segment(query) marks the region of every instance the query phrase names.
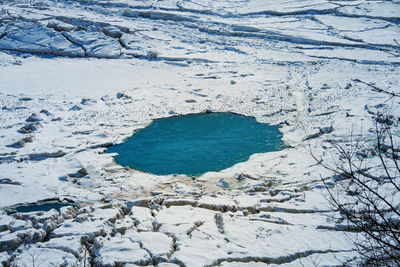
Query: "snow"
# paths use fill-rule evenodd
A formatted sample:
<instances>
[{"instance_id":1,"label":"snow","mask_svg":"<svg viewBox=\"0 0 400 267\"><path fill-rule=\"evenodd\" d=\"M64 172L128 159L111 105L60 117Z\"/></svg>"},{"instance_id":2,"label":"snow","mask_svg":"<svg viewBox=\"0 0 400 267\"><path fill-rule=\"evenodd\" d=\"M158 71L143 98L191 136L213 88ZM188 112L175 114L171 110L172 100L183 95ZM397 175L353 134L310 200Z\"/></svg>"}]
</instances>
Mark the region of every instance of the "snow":
<instances>
[{"instance_id":1,"label":"snow","mask_svg":"<svg viewBox=\"0 0 400 267\"><path fill-rule=\"evenodd\" d=\"M35 53L46 53L58 55L71 56L82 56L83 52L80 47L67 41L61 34L51 30L41 25L30 24L32 25L17 25L17 27L23 27L23 29L10 32L12 33L7 33L4 38L0 39L0 48L4 50L21 51Z\"/></svg>"},{"instance_id":2,"label":"snow","mask_svg":"<svg viewBox=\"0 0 400 267\"><path fill-rule=\"evenodd\" d=\"M81 254L82 250L81 237L83 236L67 236L65 237L53 238L47 242L42 245L48 248L60 250L70 253L77 257Z\"/></svg>"},{"instance_id":3,"label":"snow","mask_svg":"<svg viewBox=\"0 0 400 267\"><path fill-rule=\"evenodd\" d=\"M116 237L109 240L101 238L96 239L97 246L99 246L98 253L99 257L97 259L99 263L104 264L108 264L112 265L116 264L131 263L143 265L150 261L150 255L143 249L141 249L139 243L131 240L131 238L122 236L124 237Z\"/></svg>"},{"instance_id":4,"label":"snow","mask_svg":"<svg viewBox=\"0 0 400 267\"><path fill-rule=\"evenodd\" d=\"M369 84L399 93L399 49L394 40L400 41L399 17L400 5L399 1L329 1L325 0L289 1L154 1L111 0L106 2L90 1L5 1L0 5L0 181L0 260L30 265L34 254L46 265L79 264L84 252L81 237L88 238L87 245L93 250L96 263L106 264L171 266L289 266L338 265L357 257L350 239L357 233L344 231L340 214L332 210L326 199L321 177L334 184L331 174L317 165L310 152L317 157L330 157L324 139L338 140L350 146L352 136L371 137L371 114L389 107L398 110L398 102L372 90ZM206 111L234 112L255 117L258 121L281 126L286 148L278 152L255 154L247 161L218 172L210 172L194 178L183 175L160 176L121 167L113 161L113 154L103 153L108 145L120 142L155 119ZM52 211L40 213L6 215L5 211L12 206L24 203L34 204L49 199L68 199L76 202L80 208L62 208L60 212Z\"/></svg>"},{"instance_id":5,"label":"snow","mask_svg":"<svg viewBox=\"0 0 400 267\"><path fill-rule=\"evenodd\" d=\"M172 245L173 241L172 238L164 234L157 232L137 232L130 230L125 233L124 236L128 237L135 241L140 243L143 248L147 251L151 252L151 256L157 258L164 258L164 260L168 260L168 256L172 251Z\"/></svg>"},{"instance_id":6,"label":"snow","mask_svg":"<svg viewBox=\"0 0 400 267\"><path fill-rule=\"evenodd\" d=\"M69 265L76 264L77 260L72 254L56 249L42 248L38 246L32 245L34 246L29 246L24 249L22 253L17 256L14 260L17 263L22 266L35 266L39 264L50 266L66 264Z\"/></svg>"},{"instance_id":7,"label":"snow","mask_svg":"<svg viewBox=\"0 0 400 267\"><path fill-rule=\"evenodd\" d=\"M347 16L355 16L368 17L386 19L396 19L399 13L400 9L398 2L394 1L393 2L377 1L366 1L355 6L345 6L338 9L339 14L343 14Z\"/></svg>"},{"instance_id":8,"label":"snow","mask_svg":"<svg viewBox=\"0 0 400 267\"><path fill-rule=\"evenodd\" d=\"M13 221L13 218L7 215L0 215L0 231L2 232L8 230L9 226Z\"/></svg>"},{"instance_id":9,"label":"snow","mask_svg":"<svg viewBox=\"0 0 400 267\"><path fill-rule=\"evenodd\" d=\"M2 93L11 94L15 92L19 94L34 96L53 95L64 95L69 98L78 97L94 97L99 98L107 94L115 94L120 91L133 91L137 87L142 87L151 82L155 82L154 71L156 71L158 80L167 83L176 79L178 75L174 72L174 68L170 69L171 70L154 68L151 63L147 64L133 60L128 61L118 60L112 62L112 64L104 60L95 60L79 59L73 60L65 58L49 59L43 59L39 61L34 58L29 58L25 60L24 65L6 66L0 69L1 91ZM17 79L22 76L26 78L23 79Z\"/></svg>"},{"instance_id":10,"label":"snow","mask_svg":"<svg viewBox=\"0 0 400 267\"><path fill-rule=\"evenodd\" d=\"M84 222L76 221L68 221L70 220L66 221L59 227L50 233L54 237L74 236L79 235L95 236L100 234L105 231L105 227L104 222L100 220L90 221L82 221Z\"/></svg>"}]
</instances>

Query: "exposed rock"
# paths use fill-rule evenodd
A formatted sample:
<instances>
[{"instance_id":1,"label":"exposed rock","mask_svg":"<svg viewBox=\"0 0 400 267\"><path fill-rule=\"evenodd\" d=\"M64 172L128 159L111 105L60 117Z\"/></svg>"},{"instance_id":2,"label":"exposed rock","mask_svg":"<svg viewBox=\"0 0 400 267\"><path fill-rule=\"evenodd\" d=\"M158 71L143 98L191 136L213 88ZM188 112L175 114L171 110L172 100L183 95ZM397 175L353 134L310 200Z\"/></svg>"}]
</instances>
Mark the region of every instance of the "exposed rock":
<instances>
[{"instance_id":1,"label":"exposed rock","mask_svg":"<svg viewBox=\"0 0 400 267\"><path fill-rule=\"evenodd\" d=\"M47 234L51 233L55 228L56 230L57 224L52 220L46 220L42 228Z\"/></svg>"},{"instance_id":2,"label":"exposed rock","mask_svg":"<svg viewBox=\"0 0 400 267\"><path fill-rule=\"evenodd\" d=\"M34 233L33 231L32 240L34 242L40 242L44 241L45 238L47 234L45 230L41 229L35 229Z\"/></svg>"},{"instance_id":3,"label":"exposed rock","mask_svg":"<svg viewBox=\"0 0 400 267\"><path fill-rule=\"evenodd\" d=\"M164 205L168 208L172 206L183 206L188 205L196 207L197 203L195 200L191 199L175 199L169 198L164 201L163 204Z\"/></svg>"},{"instance_id":4,"label":"exposed rock","mask_svg":"<svg viewBox=\"0 0 400 267\"><path fill-rule=\"evenodd\" d=\"M22 230L26 230L32 228L32 225L30 221L20 220L16 220L9 226L9 230L12 232L14 232Z\"/></svg>"},{"instance_id":5,"label":"exposed rock","mask_svg":"<svg viewBox=\"0 0 400 267\"><path fill-rule=\"evenodd\" d=\"M29 243L34 233L34 231L32 230L20 230L22 231L8 232L4 232L0 234L0 252L14 250L18 248L22 243Z\"/></svg>"},{"instance_id":6,"label":"exposed rock","mask_svg":"<svg viewBox=\"0 0 400 267\"><path fill-rule=\"evenodd\" d=\"M379 115L375 118L376 122L383 124L391 125L395 122L393 121L394 117L392 116L387 116Z\"/></svg>"},{"instance_id":7,"label":"exposed rock","mask_svg":"<svg viewBox=\"0 0 400 267\"><path fill-rule=\"evenodd\" d=\"M38 130L40 128L41 124L38 122L32 122L34 123L29 123L29 124L22 127L17 131L21 133L23 134L26 134L31 133Z\"/></svg>"},{"instance_id":8,"label":"exposed rock","mask_svg":"<svg viewBox=\"0 0 400 267\"><path fill-rule=\"evenodd\" d=\"M230 186L229 182L225 181L225 179L220 179L217 183L218 186L225 188L229 188Z\"/></svg>"},{"instance_id":9,"label":"exposed rock","mask_svg":"<svg viewBox=\"0 0 400 267\"><path fill-rule=\"evenodd\" d=\"M84 168L84 167L80 169L75 173L68 174L69 177L76 178L80 178L85 176L88 175L86 168Z\"/></svg>"},{"instance_id":10,"label":"exposed rock","mask_svg":"<svg viewBox=\"0 0 400 267\"><path fill-rule=\"evenodd\" d=\"M118 92L116 95L116 96L118 99L125 98L130 99L131 97L126 94L122 92Z\"/></svg>"},{"instance_id":11,"label":"exposed rock","mask_svg":"<svg viewBox=\"0 0 400 267\"><path fill-rule=\"evenodd\" d=\"M66 153L61 150L60 150L56 152L48 152L33 154L29 154L28 157L29 160L41 160L49 158L58 158L64 156Z\"/></svg>"},{"instance_id":12,"label":"exposed rock","mask_svg":"<svg viewBox=\"0 0 400 267\"><path fill-rule=\"evenodd\" d=\"M234 199L238 206L238 209L244 211L245 211L248 213L256 213L260 199L260 197L248 195L249 194L241 194Z\"/></svg>"},{"instance_id":13,"label":"exposed rock","mask_svg":"<svg viewBox=\"0 0 400 267\"><path fill-rule=\"evenodd\" d=\"M258 180L257 178L250 175L246 173L239 173L241 174L237 174L236 173L235 178L239 180L244 180L248 178L249 179Z\"/></svg>"},{"instance_id":14,"label":"exposed rock","mask_svg":"<svg viewBox=\"0 0 400 267\"><path fill-rule=\"evenodd\" d=\"M86 178L84 179L75 180L74 183L75 183L81 187L92 188L94 188L96 185L94 181L89 178L91 177L87 176L83 178Z\"/></svg>"},{"instance_id":15,"label":"exposed rock","mask_svg":"<svg viewBox=\"0 0 400 267\"><path fill-rule=\"evenodd\" d=\"M36 113L32 113L26 120L26 122L37 122L42 120Z\"/></svg>"},{"instance_id":16,"label":"exposed rock","mask_svg":"<svg viewBox=\"0 0 400 267\"><path fill-rule=\"evenodd\" d=\"M201 193L199 192L201 191L197 188L192 186L189 186L183 183L175 183L171 185L171 186L174 191L175 192L179 194L193 195Z\"/></svg>"},{"instance_id":17,"label":"exposed rock","mask_svg":"<svg viewBox=\"0 0 400 267\"><path fill-rule=\"evenodd\" d=\"M116 220L121 218L123 215L123 213L121 209L117 208L112 208L102 209L101 208L94 210L90 215L97 219L95 220L102 220L106 222L116 223L115 222Z\"/></svg>"},{"instance_id":18,"label":"exposed rock","mask_svg":"<svg viewBox=\"0 0 400 267\"><path fill-rule=\"evenodd\" d=\"M333 126L328 126L330 127L324 127L319 129L320 133L323 134L331 133L334 129L333 130Z\"/></svg>"},{"instance_id":19,"label":"exposed rock","mask_svg":"<svg viewBox=\"0 0 400 267\"><path fill-rule=\"evenodd\" d=\"M152 191L149 193L153 196L156 196L161 195L165 192L162 191Z\"/></svg>"},{"instance_id":20,"label":"exposed rock","mask_svg":"<svg viewBox=\"0 0 400 267\"><path fill-rule=\"evenodd\" d=\"M19 148L24 147L26 143L30 143L34 141L33 140L31 136L27 137L25 137L18 141L10 145L7 145L7 147Z\"/></svg>"},{"instance_id":21,"label":"exposed rock","mask_svg":"<svg viewBox=\"0 0 400 267\"><path fill-rule=\"evenodd\" d=\"M92 99L87 98L83 98L81 101L81 104L84 105L88 105L97 103L97 101Z\"/></svg>"},{"instance_id":22,"label":"exposed rock","mask_svg":"<svg viewBox=\"0 0 400 267\"><path fill-rule=\"evenodd\" d=\"M78 212L74 207L70 206L60 207L60 212L61 216L59 217L63 217L65 219L70 219L75 218L78 214Z\"/></svg>"},{"instance_id":23,"label":"exposed rock","mask_svg":"<svg viewBox=\"0 0 400 267\"><path fill-rule=\"evenodd\" d=\"M114 227L115 231L120 233L123 234L125 233L125 231L134 227L134 222L130 217L126 217L120 220L117 220L114 225Z\"/></svg>"},{"instance_id":24,"label":"exposed rock","mask_svg":"<svg viewBox=\"0 0 400 267\"><path fill-rule=\"evenodd\" d=\"M29 97L23 97L18 99L21 101L30 101L34 99L30 97Z\"/></svg>"},{"instance_id":25,"label":"exposed rock","mask_svg":"<svg viewBox=\"0 0 400 267\"><path fill-rule=\"evenodd\" d=\"M88 135L94 132L92 131L94 130L85 130L81 131L73 131L72 134L75 135Z\"/></svg>"},{"instance_id":26,"label":"exposed rock","mask_svg":"<svg viewBox=\"0 0 400 267\"><path fill-rule=\"evenodd\" d=\"M60 121L63 119L60 117L56 117L58 118L53 118L52 121Z\"/></svg>"},{"instance_id":27,"label":"exposed rock","mask_svg":"<svg viewBox=\"0 0 400 267\"><path fill-rule=\"evenodd\" d=\"M308 135L304 140L304 141L319 137L320 136L324 134L330 133L334 130L332 126L327 127L319 128L319 131L315 133Z\"/></svg>"},{"instance_id":28,"label":"exposed rock","mask_svg":"<svg viewBox=\"0 0 400 267\"><path fill-rule=\"evenodd\" d=\"M55 209L51 209L51 210L45 212L43 211L38 212L34 215L29 215L29 219L34 223L44 223L49 220L54 221L55 221L60 217L60 213Z\"/></svg>"},{"instance_id":29,"label":"exposed rock","mask_svg":"<svg viewBox=\"0 0 400 267\"><path fill-rule=\"evenodd\" d=\"M106 35L113 38L121 38L122 36L122 32L116 27L110 26L108 27L102 28L101 31Z\"/></svg>"},{"instance_id":30,"label":"exposed rock","mask_svg":"<svg viewBox=\"0 0 400 267\"><path fill-rule=\"evenodd\" d=\"M73 222L77 222L81 223L85 221L88 221L90 217L91 218L94 216L89 216L89 214L87 213L83 213L85 214L80 214L74 218Z\"/></svg>"},{"instance_id":31,"label":"exposed rock","mask_svg":"<svg viewBox=\"0 0 400 267\"><path fill-rule=\"evenodd\" d=\"M269 192L272 197L276 196L276 195L281 191L276 189L274 190L270 190Z\"/></svg>"},{"instance_id":32,"label":"exposed rock","mask_svg":"<svg viewBox=\"0 0 400 267\"><path fill-rule=\"evenodd\" d=\"M68 110L73 111L78 111L82 109L80 106L76 105L75 105Z\"/></svg>"},{"instance_id":33,"label":"exposed rock","mask_svg":"<svg viewBox=\"0 0 400 267\"><path fill-rule=\"evenodd\" d=\"M6 184L17 185L21 185L21 183L17 182L13 182L11 179L7 178L3 178L1 179L0 180L0 184Z\"/></svg>"},{"instance_id":34,"label":"exposed rock","mask_svg":"<svg viewBox=\"0 0 400 267\"><path fill-rule=\"evenodd\" d=\"M14 220L11 216L5 215L0 215L0 232L6 231L8 230L10 225L13 221Z\"/></svg>"},{"instance_id":35,"label":"exposed rock","mask_svg":"<svg viewBox=\"0 0 400 267\"><path fill-rule=\"evenodd\" d=\"M158 52L154 51L149 51L147 54L147 58L152 59L157 59L159 56Z\"/></svg>"},{"instance_id":36,"label":"exposed rock","mask_svg":"<svg viewBox=\"0 0 400 267\"><path fill-rule=\"evenodd\" d=\"M0 252L2 252L16 249L22 244L23 240L21 236L22 235L18 235L18 232L11 233L9 232L7 233L2 233L0 236Z\"/></svg>"},{"instance_id":37,"label":"exposed rock","mask_svg":"<svg viewBox=\"0 0 400 267\"><path fill-rule=\"evenodd\" d=\"M132 201L128 201L126 204L127 208L130 209L134 207L145 207L149 208L150 206L150 198L139 198L141 199L136 199Z\"/></svg>"},{"instance_id":38,"label":"exposed rock","mask_svg":"<svg viewBox=\"0 0 400 267\"><path fill-rule=\"evenodd\" d=\"M53 115L51 113L45 109L43 109L39 112L46 115L47 116Z\"/></svg>"},{"instance_id":39,"label":"exposed rock","mask_svg":"<svg viewBox=\"0 0 400 267\"><path fill-rule=\"evenodd\" d=\"M111 146L114 145L112 142L107 142L105 143L97 144L89 146L88 149L93 149L102 148L106 148Z\"/></svg>"},{"instance_id":40,"label":"exposed rock","mask_svg":"<svg viewBox=\"0 0 400 267\"><path fill-rule=\"evenodd\" d=\"M220 212L215 214L215 222L220 233L224 234L225 233L224 226L223 217L222 212L221 214Z\"/></svg>"},{"instance_id":41,"label":"exposed rock","mask_svg":"<svg viewBox=\"0 0 400 267\"><path fill-rule=\"evenodd\" d=\"M235 175L235 178L241 181L241 180L245 180L247 177L242 173Z\"/></svg>"},{"instance_id":42,"label":"exposed rock","mask_svg":"<svg viewBox=\"0 0 400 267\"><path fill-rule=\"evenodd\" d=\"M216 211L226 212L227 211L237 211L237 206L235 202L231 199L227 197L220 197L202 196L198 201L198 206L202 208L209 209Z\"/></svg>"}]
</instances>

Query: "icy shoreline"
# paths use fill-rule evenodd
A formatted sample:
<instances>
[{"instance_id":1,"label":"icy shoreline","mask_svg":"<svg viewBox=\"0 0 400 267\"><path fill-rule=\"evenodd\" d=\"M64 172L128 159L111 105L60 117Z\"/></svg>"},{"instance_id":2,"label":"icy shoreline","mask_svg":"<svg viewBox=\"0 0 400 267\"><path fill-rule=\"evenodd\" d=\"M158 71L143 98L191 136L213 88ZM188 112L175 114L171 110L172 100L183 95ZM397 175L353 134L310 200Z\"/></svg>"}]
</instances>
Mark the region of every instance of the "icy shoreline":
<instances>
[{"instance_id":1,"label":"icy shoreline","mask_svg":"<svg viewBox=\"0 0 400 267\"><path fill-rule=\"evenodd\" d=\"M398 93L400 57L392 55L397 52L393 39L400 39L399 21L400 5L397 1L313 1L278 2L267 6L263 1L235 2L209 1L110 1L106 3L94 1L43 1L37 4L1 2L0 15L0 262L31 266L33 254L47 267L51 264L73 266L87 260L103 266L236 266L311 265L317 258L321 265L339 264L356 256L348 236L357 235L332 218L340 219L340 215L332 210L325 199L322 178L331 183L331 174L317 165L309 153L310 149L317 157L327 156L322 140L331 139L350 144L350 135L369 137L372 115L391 106L395 111L399 104L370 89L369 83ZM113 162L112 155L103 152L111 143L118 143L157 118L205 111L232 112L255 117L258 121L282 125L283 139L289 147L282 151L253 155L249 160L217 173L211 172L194 179L184 176L156 176L121 167ZM58 211L7 215L5 211L9 206L56 198L75 201L81 208L64 207Z\"/></svg>"}]
</instances>

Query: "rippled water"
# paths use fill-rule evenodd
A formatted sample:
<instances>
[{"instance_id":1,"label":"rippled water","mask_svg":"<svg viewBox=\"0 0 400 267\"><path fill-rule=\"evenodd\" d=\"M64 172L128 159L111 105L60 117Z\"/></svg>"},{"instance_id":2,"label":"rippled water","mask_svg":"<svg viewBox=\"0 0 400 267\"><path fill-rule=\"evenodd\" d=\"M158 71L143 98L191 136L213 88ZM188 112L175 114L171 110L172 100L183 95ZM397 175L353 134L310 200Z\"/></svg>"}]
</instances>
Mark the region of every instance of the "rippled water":
<instances>
[{"instance_id":1,"label":"rippled water","mask_svg":"<svg viewBox=\"0 0 400 267\"><path fill-rule=\"evenodd\" d=\"M255 153L281 150L283 144L281 139L282 135L278 126L273 126L257 122L255 118L231 113L200 113L173 117L157 120L145 128L138 131L124 142L109 148L108 152L117 153L116 162L125 166L155 174L185 174L191 176L197 176L209 171L218 171L232 166L237 163L248 160L249 156Z\"/></svg>"}]
</instances>

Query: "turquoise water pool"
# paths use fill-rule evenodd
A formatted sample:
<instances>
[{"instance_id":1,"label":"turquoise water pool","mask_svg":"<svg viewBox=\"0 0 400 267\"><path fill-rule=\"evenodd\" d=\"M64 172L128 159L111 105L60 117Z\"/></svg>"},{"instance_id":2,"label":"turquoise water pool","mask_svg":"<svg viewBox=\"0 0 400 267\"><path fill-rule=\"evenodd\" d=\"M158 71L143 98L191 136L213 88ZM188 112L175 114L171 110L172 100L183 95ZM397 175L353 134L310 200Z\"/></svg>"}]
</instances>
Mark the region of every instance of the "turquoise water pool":
<instances>
[{"instance_id":1,"label":"turquoise water pool","mask_svg":"<svg viewBox=\"0 0 400 267\"><path fill-rule=\"evenodd\" d=\"M133 136L121 143L108 148L107 152L119 154L114 158L118 164L158 175L175 174L185 174L189 176L198 176L209 171L219 171L232 166L237 163L246 161L252 154L279 150L283 148L282 136L279 127L257 122L254 118L232 113L199 113L172 117L156 120L147 127L135 132Z\"/></svg>"}]
</instances>

